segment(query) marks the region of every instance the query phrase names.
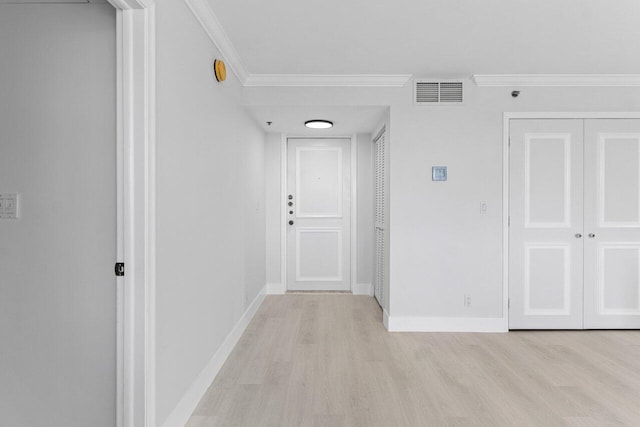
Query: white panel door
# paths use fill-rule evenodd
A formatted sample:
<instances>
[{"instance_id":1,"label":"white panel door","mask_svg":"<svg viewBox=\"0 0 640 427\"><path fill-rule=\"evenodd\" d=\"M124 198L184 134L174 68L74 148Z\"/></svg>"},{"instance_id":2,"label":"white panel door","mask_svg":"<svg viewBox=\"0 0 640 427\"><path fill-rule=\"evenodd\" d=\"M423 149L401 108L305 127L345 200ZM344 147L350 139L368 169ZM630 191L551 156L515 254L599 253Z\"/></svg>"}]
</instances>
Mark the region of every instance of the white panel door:
<instances>
[{"instance_id":1,"label":"white panel door","mask_svg":"<svg viewBox=\"0 0 640 427\"><path fill-rule=\"evenodd\" d=\"M581 329L583 325L583 130L582 120L510 120L510 186L509 327L513 329Z\"/></svg>"},{"instance_id":2,"label":"white panel door","mask_svg":"<svg viewBox=\"0 0 640 427\"><path fill-rule=\"evenodd\" d=\"M585 329L616 328L640 328L640 120L585 120L585 294L584 298L585 312Z\"/></svg>"},{"instance_id":3,"label":"white panel door","mask_svg":"<svg viewBox=\"0 0 640 427\"><path fill-rule=\"evenodd\" d=\"M287 233L287 290L328 291L347 291L351 289L350 274L350 139L288 139L288 150Z\"/></svg>"}]
</instances>

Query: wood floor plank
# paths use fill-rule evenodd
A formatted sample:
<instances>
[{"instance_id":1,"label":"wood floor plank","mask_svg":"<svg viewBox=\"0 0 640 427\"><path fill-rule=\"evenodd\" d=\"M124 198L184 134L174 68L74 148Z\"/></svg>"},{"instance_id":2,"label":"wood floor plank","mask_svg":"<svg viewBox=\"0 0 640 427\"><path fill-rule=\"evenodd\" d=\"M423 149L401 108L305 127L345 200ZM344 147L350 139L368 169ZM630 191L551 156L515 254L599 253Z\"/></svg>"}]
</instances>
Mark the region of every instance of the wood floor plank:
<instances>
[{"instance_id":1,"label":"wood floor plank","mask_svg":"<svg viewBox=\"0 0 640 427\"><path fill-rule=\"evenodd\" d=\"M352 426L356 427L421 426L640 426L640 331L521 331L504 334L432 333L389 333L382 326L380 308L372 298L347 294L320 294L268 296L189 421L188 427L233 426Z\"/></svg>"}]
</instances>

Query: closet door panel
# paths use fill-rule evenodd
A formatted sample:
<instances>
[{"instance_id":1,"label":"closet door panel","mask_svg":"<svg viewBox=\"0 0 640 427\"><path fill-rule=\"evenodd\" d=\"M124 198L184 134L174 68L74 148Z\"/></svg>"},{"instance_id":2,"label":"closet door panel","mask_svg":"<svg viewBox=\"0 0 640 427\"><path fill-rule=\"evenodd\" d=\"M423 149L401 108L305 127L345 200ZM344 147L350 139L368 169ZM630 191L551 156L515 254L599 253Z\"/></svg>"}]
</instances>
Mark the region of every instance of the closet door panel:
<instances>
[{"instance_id":1,"label":"closet door panel","mask_svg":"<svg viewBox=\"0 0 640 427\"><path fill-rule=\"evenodd\" d=\"M512 120L510 126L510 215L509 296L510 300L509 319L509 329L581 329L583 325L583 235L583 134L583 124L581 120Z\"/></svg>"},{"instance_id":2,"label":"closet door panel","mask_svg":"<svg viewBox=\"0 0 640 427\"><path fill-rule=\"evenodd\" d=\"M585 329L612 329L640 328L640 120L613 119L609 120L585 120L585 264L584 303Z\"/></svg>"}]
</instances>

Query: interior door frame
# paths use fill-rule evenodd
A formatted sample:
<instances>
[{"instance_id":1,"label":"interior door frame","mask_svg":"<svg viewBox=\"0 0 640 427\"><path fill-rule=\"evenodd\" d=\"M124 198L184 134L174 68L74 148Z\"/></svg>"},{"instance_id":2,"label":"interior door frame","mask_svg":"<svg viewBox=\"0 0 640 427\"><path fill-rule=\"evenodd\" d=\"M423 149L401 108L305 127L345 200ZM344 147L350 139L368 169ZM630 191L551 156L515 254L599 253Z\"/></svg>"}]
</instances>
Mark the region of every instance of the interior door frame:
<instances>
[{"instance_id":1,"label":"interior door frame","mask_svg":"<svg viewBox=\"0 0 640 427\"><path fill-rule=\"evenodd\" d=\"M107 0L116 10L116 59L117 81L116 85L117 209L117 262L125 262L125 276L117 277L116 356L116 423L117 427L155 426L155 206L155 36L155 0Z\"/></svg>"},{"instance_id":2,"label":"interior door frame","mask_svg":"<svg viewBox=\"0 0 640 427\"><path fill-rule=\"evenodd\" d=\"M350 198L350 261L350 289L352 293L356 285L357 273L357 135L353 134L349 136L339 135L341 136L297 136L282 133L281 138L281 172L280 221L281 233L280 252L281 264L280 281L281 283L279 292L272 293L283 294L287 291L287 229L284 225L287 220L287 211L285 208L287 201L288 157L288 139L349 139L351 151L350 158L351 191Z\"/></svg>"},{"instance_id":3,"label":"interior door frame","mask_svg":"<svg viewBox=\"0 0 640 427\"><path fill-rule=\"evenodd\" d=\"M372 184L374 195L373 195L371 208L374 216L373 233L372 232L373 252L372 262L373 268L373 275L371 287L371 295L378 303L385 313L384 301L380 301L376 296L376 275L377 263L376 254L377 250L376 231L376 199L377 195L376 190L376 144L381 138L385 138L385 153L384 162L385 172L383 181L384 189L383 211L385 218L388 218L387 206L388 192L387 177L388 179L388 168L386 152L387 150L387 125L385 121L378 131L372 133L371 143L372 147L371 155L372 173ZM385 277L389 269L386 260L388 245L388 220L386 220L383 235L385 242L385 250L383 254L383 272L382 294L385 295L384 291L385 285Z\"/></svg>"},{"instance_id":4,"label":"interior door frame","mask_svg":"<svg viewBox=\"0 0 640 427\"><path fill-rule=\"evenodd\" d=\"M503 248L503 303L502 318L503 326L505 331L509 331L509 253L510 249L509 242L509 225L510 199L509 195L510 187L510 151L509 147L510 143L510 121L516 119L580 119L584 120L589 119L640 119L640 112L503 112L503 119L503 200L502 226Z\"/></svg>"}]
</instances>

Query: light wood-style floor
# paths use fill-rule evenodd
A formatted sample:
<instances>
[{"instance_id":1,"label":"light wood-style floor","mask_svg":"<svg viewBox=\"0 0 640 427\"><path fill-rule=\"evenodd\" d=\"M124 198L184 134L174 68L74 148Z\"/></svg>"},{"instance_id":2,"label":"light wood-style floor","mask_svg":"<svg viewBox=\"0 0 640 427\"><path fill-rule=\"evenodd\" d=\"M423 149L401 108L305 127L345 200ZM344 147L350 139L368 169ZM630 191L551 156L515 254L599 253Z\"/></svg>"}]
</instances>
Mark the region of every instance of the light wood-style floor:
<instances>
[{"instance_id":1,"label":"light wood-style floor","mask_svg":"<svg viewBox=\"0 0 640 427\"><path fill-rule=\"evenodd\" d=\"M434 333L387 333L382 324L380 308L372 298L344 294L290 294L283 296L268 296L245 333L190 419L188 427L217 426L486 426L640 426L640 331L512 332L504 334Z\"/></svg>"}]
</instances>

